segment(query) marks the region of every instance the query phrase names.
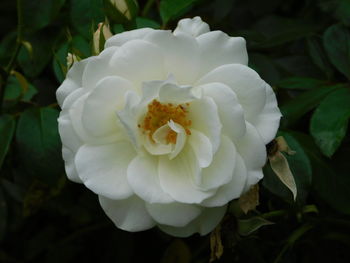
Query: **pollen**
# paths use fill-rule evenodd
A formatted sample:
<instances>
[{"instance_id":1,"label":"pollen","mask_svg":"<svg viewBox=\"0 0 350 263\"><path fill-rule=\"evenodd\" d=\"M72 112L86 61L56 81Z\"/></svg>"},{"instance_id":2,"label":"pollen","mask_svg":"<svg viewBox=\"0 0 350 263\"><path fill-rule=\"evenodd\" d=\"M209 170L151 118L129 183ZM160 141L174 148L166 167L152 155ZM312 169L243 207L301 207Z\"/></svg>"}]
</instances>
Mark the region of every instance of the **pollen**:
<instances>
[{"instance_id":1,"label":"pollen","mask_svg":"<svg viewBox=\"0 0 350 263\"><path fill-rule=\"evenodd\" d=\"M153 100L148 106L148 110L142 122L138 124L138 127L143 130L143 133L147 133L151 141L154 141L152 137L155 131L159 128L166 124L171 120L176 123L183 127L187 135L191 135L190 127L193 121L187 119L188 109L190 105L189 103L175 105L171 103L161 103L157 100ZM175 144L177 137L177 133L171 129L166 136L167 143Z\"/></svg>"}]
</instances>

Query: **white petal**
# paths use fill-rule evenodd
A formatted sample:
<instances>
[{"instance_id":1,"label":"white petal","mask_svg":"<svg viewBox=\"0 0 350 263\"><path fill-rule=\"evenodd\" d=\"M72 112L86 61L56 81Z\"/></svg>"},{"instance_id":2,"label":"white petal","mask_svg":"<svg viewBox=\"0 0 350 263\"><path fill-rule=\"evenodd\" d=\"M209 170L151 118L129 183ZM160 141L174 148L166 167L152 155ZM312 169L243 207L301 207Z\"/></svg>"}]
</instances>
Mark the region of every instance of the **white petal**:
<instances>
[{"instance_id":1,"label":"white petal","mask_svg":"<svg viewBox=\"0 0 350 263\"><path fill-rule=\"evenodd\" d=\"M152 138L155 139L155 142L151 141L148 134L146 134L142 137L143 145L148 152L152 155L162 155L171 153L172 149L173 149L173 145L163 142L163 140L171 129L170 128L167 124L161 127L153 134Z\"/></svg>"},{"instance_id":2,"label":"white petal","mask_svg":"<svg viewBox=\"0 0 350 263\"><path fill-rule=\"evenodd\" d=\"M82 121L85 128L88 132L94 136L104 136L113 133L120 133L120 124L116 112L124 107L125 102L124 97L125 93L133 88L131 82L116 76L109 76L111 77L106 77L99 81L95 89L93 89L86 99L82 115Z\"/></svg>"},{"instance_id":3,"label":"white petal","mask_svg":"<svg viewBox=\"0 0 350 263\"><path fill-rule=\"evenodd\" d=\"M266 83L266 92L267 94L265 107L263 109L260 114L256 115L255 119L250 121L256 128L263 139L265 144L269 143L275 136L277 132L279 125L281 116L282 116L277 104L277 100L275 95L271 87Z\"/></svg>"},{"instance_id":4,"label":"white petal","mask_svg":"<svg viewBox=\"0 0 350 263\"><path fill-rule=\"evenodd\" d=\"M117 112L117 115L123 126L125 131L133 145L137 150L140 146L139 143L140 137L139 139L138 117L137 107L136 107L139 103L140 99L136 93L134 92L128 91L125 96L125 106L123 110Z\"/></svg>"},{"instance_id":5,"label":"white petal","mask_svg":"<svg viewBox=\"0 0 350 263\"><path fill-rule=\"evenodd\" d=\"M203 84L215 82L220 82L228 86L236 93L239 102L242 106L244 111L244 115L246 120L254 119L256 115L260 113L265 105L266 100L266 96L265 83L255 71L251 69L246 66L239 64L230 64L228 65L220 66L207 74L200 80L199 80L197 84Z\"/></svg>"},{"instance_id":6,"label":"white petal","mask_svg":"<svg viewBox=\"0 0 350 263\"><path fill-rule=\"evenodd\" d=\"M150 204L146 203L146 208L149 213L154 220L161 224L168 225L176 227L182 227L186 225L199 216L202 210L199 206L179 203L177 202L166 204Z\"/></svg>"},{"instance_id":7,"label":"white petal","mask_svg":"<svg viewBox=\"0 0 350 263\"><path fill-rule=\"evenodd\" d=\"M246 46L246 41L241 37L230 37L225 33L221 31L213 31L200 35L197 39L200 49L201 59L200 76L201 76L222 65L229 64L239 64L248 65L248 58Z\"/></svg>"},{"instance_id":8,"label":"white petal","mask_svg":"<svg viewBox=\"0 0 350 263\"><path fill-rule=\"evenodd\" d=\"M210 31L209 25L207 23L203 22L201 18L197 16L191 19L189 18L180 20L175 30L174 31L174 35L178 35L180 33L187 34L191 36L196 37L202 34L206 33Z\"/></svg>"},{"instance_id":9,"label":"white petal","mask_svg":"<svg viewBox=\"0 0 350 263\"><path fill-rule=\"evenodd\" d=\"M115 47L111 47L104 50L97 56L91 57L91 58L86 66L82 78L82 86L86 89L90 90L94 88L99 81L105 77L110 76L112 76L116 75L115 68L114 68L110 65L110 61L113 55L118 52L119 48Z\"/></svg>"},{"instance_id":10,"label":"white petal","mask_svg":"<svg viewBox=\"0 0 350 263\"><path fill-rule=\"evenodd\" d=\"M66 97L74 91L82 86L82 79L83 73L87 64L89 60L92 60L89 58L79 61L80 62L75 62L68 72L66 78L58 89L57 88L56 94L57 100L61 108Z\"/></svg>"},{"instance_id":11,"label":"white petal","mask_svg":"<svg viewBox=\"0 0 350 263\"><path fill-rule=\"evenodd\" d=\"M63 145L71 150L71 151L76 152L78 149L83 143L75 131L73 127L72 122L69 117L67 110L62 110L58 119L58 128L61 140Z\"/></svg>"},{"instance_id":12,"label":"white petal","mask_svg":"<svg viewBox=\"0 0 350 263\"><path fill-rule=\"evenodd\" d=\"M131 144L125 141L122 141L111 144L101 145L85 145L81 147L77 153L75 160L75 164L80 178L88 188L97 194L113 199L122 199L127 198L133 194L133 192L127 181L127 169L131 161L135 156L134 150Z\"/></svg>"},{"instance_id":13,"label":"white petal","mask_svg":"<svg viewBox=\"0 0 350 263\"><path fill-rule=\"evenodd\" d=\"M223 134L229 137L234 141L238 139L243 136L246 130L244 115L243 109L238 100L236 95L227 85L220 83L211 83L200 86L203 91L204 95L212 98L215 102L218 108L219 115L222 126L222 134Z\"/></svg>"},{"instance_id":14,"label":"white petal","mask_svg":"<svg viewBox=\"0 0 350 263\"><path fill-rule=\"evenodd\" d=\"M211 97L204 97L201 99L195 100L191 102L189 108L188 119L192 121L191 128L199 131L205 134L209 139L212 145L212 149L214 154L216 152L220 144L220 137L222 126L219 118L217 106Z\"/></svg>"},{"instance_id":15,"label":"white petal","mask_svg":"<svg viewBox=\"0 0 350 263\"><path fill-rule=\"evenodd\" d=\"M165 79L167 75L164 71L164 60L160 49L156 46L146 41L142 40L133 40L128 42L119 48L113 55L111 59L110 64L113 69L115 74L131 81L134 85L137 90L141 90L142 83L147 81L160 80Z\"/></svg>"},{"instance_id":16,"label":"white petal","mask_svg":"<svg viewBox=\"0 0 350 263\"><path fill-rule=\"evenodd\" d=\"M159 228L165 232L171 235L179 237L188 237L195 233L198 233L203 236L213 231L215 227L219 224L221 220L224 216L227 208L227 205L222 207L218 207L208 208L204 209L201 215L187 225L183 227L175 227L163 225L159 225Z\"/></svg>"},{"instance_id":17,"label":"white petal","mask_svg":"<svg viewBox=\"0 0 350 263\"><path fill-rule=\"evenodd\" d=\"M86 90L83 88L79 88L70 93L66 98L61 106L62 110L66 109L69 110L69 109L73 104L78 99L86 94Z\"/></svg>"},{"instance_id":18,"label":"white petal","mask_svg":"<svg viewBox=\"0 0 350 263\"><path fill-rule=\"evenodd\" d=\"M119 200L113 200L106 198L102 196L99 196L99 200L100 204L104 211L107 215L113 222L118 228L128 231L133 232L141 231L149 229L155 226L155 223L146 210L144 201L137 197L138 196L133 195L127 199Z\"/></svg>"},{"instance_id":19,"label":"white petal","mask_svg":"<svg viewBox=\"0 0 350 263\"><path fill-rule=\"evenodd\" d=\"M171 160L177 156L182 150L185 145L187 137L187 136L186 132L182 126L170 120L168 123L169 127L174 131L177 133L176 142L175 146L173 150L169 155L169 159Z\"/></svg>"},{"instance_id":20,"label":"white petal","mask_svg":"<svg viewBox=\"0 0 350 263\"><path fill-rule=\"evenodd\" d=\"M200 187L206 190L210 189L214 189L227 183L231 181L233 175L234 167L235 169L236 151L235 146L229 138L225 136L222 136L220 146L218 150L214 156L213 160L210 166L202 170L202 175Z\"/></svg>"},{"instance_id":21,"label":"white petal","mask_svg":"<svg viewBox=\"0 0 350 263\"><path fill-rule=\"evenodd\" d=\"M242 193L246 183L247 177L247 171L245 167L244 161L240 155L236 154L235 168L233 173L232 180L219 188L215 195L203 201L201 205L209 207L213 207L225 205L232 200L238 198Z\"/></svg>"},{"instance_id":22,"label":"white petal","mask_svg":"<svg viewBox=\"0 0 350 263\"><path fill-rule=\"evenodd\" d=\"M159 166L158 170L159 174L160 182L162 189L175 199L177 201L184 203L199 203L210 196L212 196L214 192L212 191L202 191L195 188L194 183L200 175L200 169L196 158L190 147L185 147L181 153L175 158L171 160L165 156L159 156Z\"/></svg>"},{"instance_id":23,"label":"white petal","mask_svg":"<svg viewBox=\"0 0 350 263\"><path fill-rule=\"evenodd\" d=\"M168 194L164 192L160 185L158 173L158 158L151 157L146 154L144 155L135 157L131 162L128 167L127 171L128 177L128 181L131 187L136 194L144 200L149 203L168 203L173 202L173 198L171 198Z\"/></svg>"},{"instance_id":24,"label":"white petal","mask_svg":"<svg viewBox=\"0 0 350 263\"><path fill-rule=\"evenodd\" d=\"M209 139L202 133L193 129L191 129L191 135L188 136L188 141L192 148L197 158L200 167L203 168L208 167L211 163L213 158L213 154L212 145Z\"/></svg>"},{"instance_id":25,"label":"white petal","mask_svg":"<svg viewBox=\"0 0 350 263\"><path fill-rule=\"evenodd\" d=\"M196 97L192 92L192 87L188 86L179 86L175 84L169 83L168 83L161 86L159 92L159 100L161 103L168 102L180 104L189 102L195 99L196 99Z\"/></svg>"},{"instance_id":26,"label":"white petal","mask_svg":"<svg viewBox=\"0 0 350 263\"><path fill-rule=\"evenodd\" d=\"M247 130L246 135L239 140L235 142L236 147L238 152L243 159L248 172L247 182L245 188L245 190L249 189L251 185L256 184L263 177L262 168L264 166L267 157L265 145L261 137L255 128L250 123L246 122Z\"/></svg>"},{"instance_id":27,"label":"white petal","mask_svg":"<svg viewBox=\"0 0 350 263\"><path fill-rule=\"evenodd\" d=\"M128 31L123 32L115 35L108 39L105 44L105 48L111 47L114 46L121 46L127 42L133 40L137 39L141 39L147 34L155 30L151 29L152 28L142 28L140 29L139 29Z\"/></svg>"},{"instance_id":28,"label":"white petal","mask_svg":"<svg viewBox=\"0 0 350 263\"><path fill-rule=\"evenodd\" d=\"M82 182L77 173L74 161L75 155L75 153L66 147L63 146L62 151L62 156L65 163L65 168L66 174L69 180L70 180L77 183L82 183Z\"/></svg>"},{"instance_id":29,"label":"white petal","mask_svg":"<svg viewBox=\"0 0 350 263\"><path fill-rule=\"evenodd\" d=\"M199 62L199 50L198 45L196 41L193 37L186 34L180 33L175 36L169 31L156 30L145 36L145 40L154 44L158 46L164 58L164 65L166 69L165 74L167 77L170 74L174 75L175 78L180 85L189 85L193 83L197 78L200 65Z\"/></svg>"}]
</instances>

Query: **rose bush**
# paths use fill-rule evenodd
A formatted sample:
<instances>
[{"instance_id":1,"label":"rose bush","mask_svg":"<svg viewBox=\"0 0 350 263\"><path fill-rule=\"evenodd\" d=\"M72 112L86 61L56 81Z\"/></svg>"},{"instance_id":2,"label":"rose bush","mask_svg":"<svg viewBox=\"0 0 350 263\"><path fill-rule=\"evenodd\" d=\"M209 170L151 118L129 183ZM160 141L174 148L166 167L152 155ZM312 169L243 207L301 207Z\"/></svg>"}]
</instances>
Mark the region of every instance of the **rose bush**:
<instances>
[{"instance_id":1,"label":"rose bush","mask_svg":"<svg viewBox=\"0 0 350 263\"><path fill-rule=\"evenodd\" d=\"M81 183L98 195L103 210L119 228L130 231L142 231L156 226L174 236L188 236L197 232L203 235L211 231L222 219L229 201L237 198L263 177L262 168L266 160L266 144L273 139L278 128L281 114L277 106L276 98L270 86L260 78L258 74L247 66L248 58L244 39L240 37L231 37L220 31L210 31L209 26L198 17L181 20L174 32L145 28L117 34L106 41L104 52L75 63L69 71L65 80L57 91L57 99L62 109L59 119L59 130L63 145L63 155L67 175L70 180Z\"/></svg>"}]
</instances>

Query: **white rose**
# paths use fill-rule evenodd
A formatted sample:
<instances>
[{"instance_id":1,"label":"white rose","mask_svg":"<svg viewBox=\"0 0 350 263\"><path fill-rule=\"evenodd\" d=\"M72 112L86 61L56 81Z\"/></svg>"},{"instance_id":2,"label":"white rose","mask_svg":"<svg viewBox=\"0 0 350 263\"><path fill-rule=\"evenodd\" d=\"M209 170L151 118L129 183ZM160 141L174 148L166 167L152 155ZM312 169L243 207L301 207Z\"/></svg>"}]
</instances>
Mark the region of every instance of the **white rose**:
<instances>
[{"instance_id":1,"label":"white rose","mask_svg":"<svg viewBox=\"0 0 350 263\"><path fill-rule=\"evenodd\" d=\"M209 26L199 18L181 20L174 32L147 28L121 33L107 40L104 51L100 54L75 63L68 73L66 79L57 91L57 99L62 109L59 119L59 130L63 144L63 155L67 175L70 180L81 183L98 195L101 206L117 227L129 231L142 231L156 226L172 235L184 237L197 232L204 235L210 232L224 216L228 202L238 197L263 177L262 168L266 159L265 145L273 139L278 128L281 114L277 106L276 98L270 86L260 78L258 74L247 66L248 60L244 38L231 37L220 31L209 31Z\"/></svg>"}]
</instances>

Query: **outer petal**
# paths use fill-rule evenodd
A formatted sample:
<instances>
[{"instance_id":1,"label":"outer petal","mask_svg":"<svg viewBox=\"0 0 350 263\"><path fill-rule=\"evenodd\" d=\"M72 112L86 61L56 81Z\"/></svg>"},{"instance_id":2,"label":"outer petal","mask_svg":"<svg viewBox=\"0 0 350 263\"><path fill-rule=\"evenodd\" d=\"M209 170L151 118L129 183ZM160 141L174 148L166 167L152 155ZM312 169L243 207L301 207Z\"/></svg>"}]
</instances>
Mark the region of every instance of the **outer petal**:
<instances>
[{"instance_id":1,"label":"outer petal","mask_svg":"<svg viewBox=\"0 0 350 263\"><path fill-rule=\"evenodd\" d=\"M203 22L201 18L197 16L191 19L189 18L180 20L175 30L174 31L174 35L183 34L187 34L194 37L201 35L210 31L209 25L207 23Z\"/></svg>"},{"instance_id":2,"label":"outer petal","mask_svg":"<svg viewBox=\"0 0 350 263\"><path fill-rule=\"evenodd\" d=\"M91 92L88 96L85 102L82 114L82 121L85 128L88 132L94 136L104 136L113 133L120 133L120 125L116 112L124 107L125 101L125 93L133 88L131 82L116 76L104 77Z\"/></svg>"},{"instance_id":3,"label":"outer petal","mask_svg":"<svg viewBox=\"0 0 350 263\"><path fill-rule=\"evenodd\" d=\"M97 194L113 199L122 199L127 198L133 194L133 192L127 181L127 168L132 159L135 157L135 152L131 144L125 141L121 141L112 144L100 145L85 145L80 148L75 159L75 164L80 178L88 188Z\"/></svg>"},{"instance_id":4,"label":"outer petal","mask_svg":"<svg viewBox=\"0 0 350 263\"><path fill-rule=\"evenodd\" d=\"M210 196L211 196L215 193L212 191L203 191L195 188L194 183L200 175L200 169L195 156L193 152L190 147L185 147L181 153L175 158L171 160L165 156L161 156L159 159L159 166L158 170L159 174L161 187L171 196L178 202L187 203L199 203Z\"/></svg>"},{"instance_id":5,"label":"outer petal","mask_svg":"<svg viewBox=\"0 0 350 263\"><path fill-rule=\"evenodd\" d=\"M134 85L136 89L141 91L141 87L143 82L155 80L160 80L165 79L167 75L164 71L164 61L162 53L160 49L155 45L143 40L131 40L122 46L118 48L117 52L114 53L112 59L111 57L110 66L113 68L114 74L127 79L131 81Z\"/></svg>"},{"instance_id":6,"label":"outer petal","mask_svg":"<svg viewBox=\"0 0 350 263\"><path fill-rule=\"evenodd\" d=\"M201 188L206 190L210 189L214 189L227 183L231 181L233 174L235 166L236 156L236 150L234 145L230 139L226 136L222 136L221 143L219 148L214 157L213 161L210 166L202 170L202 175L201 173L202 180L200 186Z\"/></svg>"},{"instance_id":7,"label":"outer petal","mask_svg":"<svg viewBox=\"0 0 350 263\"><path fill-rule=\"evenodd\" d=\"M146 155L136 157L132 160L127 169L128 179L129 184L136 194L144 200L149 203L169 203L174 201L174 199L170 197L170 195L164 192L160 185L158 171L158 158Z\"/></svg>"},{"instance_id":8,"label":"outer petal","mask_svg":"<svg viewBox=\"0 0 350 263\"><path fill-rule=\"evenodd\" d=\"M106 198L102 196L99 196L99 200L100 204L104 211L117 227L124 230L133 232L146 230L152 228L155 224L154 220L150 216L146 210L144 201L136 196L132 196L127 199L119 200L113 200Z\"/></svg>"},{"instance_id":9,"label":"outer petal","mask_svg":"<svg viewBox=\"0 0 350 263\"><path fill-rule=\"evenodd\" d=\"M119 49L118 47L112 47L102 51L98 56L90 57L90 59L84 71L82 78L82 86L86 89L90 90L93 89L100 80L107 76L111 76L116 75L115 69L110 65L110 61L112 57Z\"/></svg>"},{"instance_id":10,"label":"outer petal","mask_svg":"<svg viewBox=\"0 0 350 263\"><path fill-rule=\"evenodd\" d=\"M220 83L212 83L201 86L204 95L212 98L215 102L218 108L219 117L222 124L222 134L223 134L229 137L234 141L238 139L243 136L246 131L246 127L245 122L243 109L238 100L236 95L227 85Z\"/></svg>"},{"instance_id":11,"label":"outer petal","mask_svg":"<svg viewBox=\"0 0 350 263\"><path fill-rule=\"evenodd\" d=\"M246 122L247 127L247 131L246 135L239 140L240 141L235 142L237 149L238 153L240 154L244 161L248 172L247 181L245 188L245 190L249 189L252 185L256 184L259 180L263 178L262 168L266 161L267 156L266 155L266 148L264 143L261 137L254 127L250 123Z\"/></svg>"},{"instance_id":12,"label":"outer petal","mask_svg":"<svg viewBox=\"0 0 350 263\"><path fill-rule=\"evenodd\" d=\"M201 99L199 99L192 102L189 107L188 119L192 121L192 128L201 132L205 134L209 139L212 145L213 153L216 152L220 144L220 137L222 125L220 121L217 106L211 97L204 97Z\"/></svg>"},{"instance_id":13,"label":"outer petal","mask_svg":"<svg viewBox=\"0 0 350 263\"><path fill-rule=\"evenodd\" d=\"M130 31L123 32L115 35L108 39L105 44L105 48L108 48L114 46L121 46L129 41L137 39L141 39L146 35L155 30L151 29L152 28L140 28L142 29L138 29Z\"/></svg>"},{"instance_id":14,"label":"outer petal","mask_svg":"<svg viewBox=\"0 0 350 263\"><path fill-rule=\"evenodd\" d=\"M208 208L204 209L201 215L187 225L183 227L175 227L164 225L159 225L160 229L169 234L174 236L181 237L187 237L195 233L198 233L203 236L207 234L213 230L219 223L225 214L227 206L219 207Z\"/></svg>"},{"instance_id":15,"label":"outer petal","mask_svg":"<svg viewBox=\"0 0 350 263\"><path fill-rule=\"evenodd\" d=\"M150 204L146 203L146 208L147 210L154 220L161 224L164 224L177 227L182 227L186 225L198 216L199 216L202 210L199 206L179 203L177 202L166 204Z\"/></svg>"},{"instance_id":16,"label":"outer petal","mask_svg":"<svg viewBox=\"0 0 350 263\"><path fill-rule=\"evenodd\" d=\"M248 56L246 48L246 41L241 37L230 37L225 33L221 31L212 31L205 34L200 35L197 39L200 49L201 58L200 77L212 70L222 65L229 64L239 64L248 65Z\"/></svg>"},{"instance_id":17,"label":"outer petal","mask_svg":"<svg viewBox=\"0 0 350 263\"><path fill-rule=\"evenodd\" d=\"M198 73L200 67L199 50L198 45L195 39L188 35L180 33L174 36L170 31L156 30L146 36L145 40L154 44L158 46L162 53L164 58L164 65L166 69L165 75L173 74L180 85L184 84L189 85L193 83L197 79Z\"/></svg>"},{"instance_id":18,"label":"outer petal","mask_svg":"<svg viewBox=\"0 0 350 263\"><path fill-rule=\"evenodd\" d=\"M277 105L277 100L275 95L271 87L266 83L266 94L267 92L266 102L265 106L259 115L256 115L256 119L250 121L256 128L263 139L265 144L269 143L275 136L279 126L281 116L282 116L280 111Z\"/></svg>"},{"instance_id":19,"label":"outer petal","mask_svg":"<svg viewBox=\"0 0 350 263\"><path fill-rule=\"evenodd\" d=\"M236 94L240 103L243 107L245 119L249 121L252 119L255 119L256 115L260 114L265 105L266 100L266 96L265 83L255 71L251 69L246 66L239 64L230 64L228 65L221 66L206 74L200 81L199 79L198 84L203 84L215 82L220 82L230 87Z\"/></svg>"},{"instance_id":20,"label":"outer petal","mask_svg":"<svg viewBox=\"0 0 350 263\"><path fill-rule=\"evenodd\" d=\"M241 195L246 183L247 179L247 171L243 160L241 156L237 154L236 156L235 169L233 173L232 180L219 188L215 195L203 201L201 205L209 207L213 207L225 205L230 201L237 198Z\"/></svg>"},{"instance_id":21,"label":"outer petal","mask_svg":"<svg viewBox=\"0 0 350 263\"><path fill-rule=\"evenodd\" d=\"M68 148L63 146L62 150L62 154L64 162L65 162L65 169L68 179L74 182L78 183L82 183L82 182L77 173L74 161L75 155L75 153Z\"/></svg>"},{"instance_id":22,"label":"outer petal","mask_svg":"<svg viewBox=\"0 0 350 263\"><path fill-rule=\"evenodd\" d=\"M58 119L58 128L62 143L65 147L70 149L71 151L76 152L83 143L75 131L73 127L72 122L69 117L67 110L62 110Z\"/></svg>"},{"instance_id":23,"label":"outer petal","mask_svg":"<svg viewBox=\"0 0 350 263\"><path fill-rule=\"evenodd\" d=\"M68 72L66 78L58 89L57 88L56 94L57 100L61 108L66 97L74 91L82 86L82 79L83 73L87 64L91 59L92 58L88 58L74 63L70 70Z\"/></svg>"}]
</instances>

